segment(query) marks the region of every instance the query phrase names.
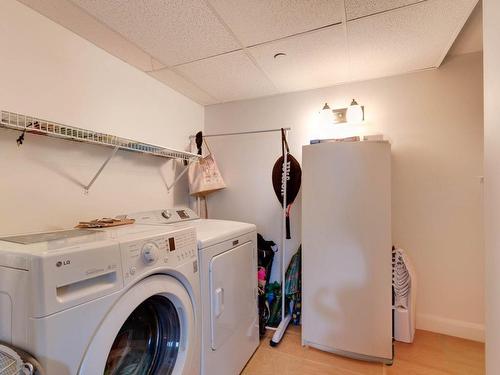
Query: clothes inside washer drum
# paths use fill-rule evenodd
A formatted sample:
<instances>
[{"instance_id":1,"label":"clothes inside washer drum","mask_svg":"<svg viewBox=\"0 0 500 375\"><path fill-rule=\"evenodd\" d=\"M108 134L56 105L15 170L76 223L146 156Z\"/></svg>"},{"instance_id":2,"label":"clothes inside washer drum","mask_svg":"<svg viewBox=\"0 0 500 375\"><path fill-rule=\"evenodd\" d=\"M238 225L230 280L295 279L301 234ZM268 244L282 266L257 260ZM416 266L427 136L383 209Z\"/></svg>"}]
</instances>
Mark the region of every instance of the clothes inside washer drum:
<instances>
[{"instance_id":1,"label":"clothes inside washer drum","mask_svg":"<svg viewBox=\"0 0 500 375\"><path fill-rule=\"evenodd\" d=\"M136 308L122 326L113 344L107 359L104 375L156 375L160 374L170 375L174 370L180 345L180 321L175 307L170 300L162 296L154 296L147 299Z\"/></svg>"}]
</instances>

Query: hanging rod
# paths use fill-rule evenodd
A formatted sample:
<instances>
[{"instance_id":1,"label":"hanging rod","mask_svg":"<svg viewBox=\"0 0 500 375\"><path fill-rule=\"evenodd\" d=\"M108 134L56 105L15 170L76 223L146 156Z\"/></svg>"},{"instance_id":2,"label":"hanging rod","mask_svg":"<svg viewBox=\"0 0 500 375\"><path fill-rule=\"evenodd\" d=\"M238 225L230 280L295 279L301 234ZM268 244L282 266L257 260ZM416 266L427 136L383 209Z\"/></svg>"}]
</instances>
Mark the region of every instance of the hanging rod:
<instances>
[{"instance_id":1,"label":"hanging rod","mask_svg":"<svg viewBox=\"0 0 500 375\"><path fill-rule=\"evenodd\" d=\"M212 137L229 136L239 135L256 134L260 133L277 132L281 132L281 128L276 128L278 129L272 129L260 130L241 132L227 133L213 134L203 135L204 138ZM289 127L283 128L283 129L290 132L291 128ZM195 138L195 136L191 134L190 139Z\"/></svg>"}]
</instances>

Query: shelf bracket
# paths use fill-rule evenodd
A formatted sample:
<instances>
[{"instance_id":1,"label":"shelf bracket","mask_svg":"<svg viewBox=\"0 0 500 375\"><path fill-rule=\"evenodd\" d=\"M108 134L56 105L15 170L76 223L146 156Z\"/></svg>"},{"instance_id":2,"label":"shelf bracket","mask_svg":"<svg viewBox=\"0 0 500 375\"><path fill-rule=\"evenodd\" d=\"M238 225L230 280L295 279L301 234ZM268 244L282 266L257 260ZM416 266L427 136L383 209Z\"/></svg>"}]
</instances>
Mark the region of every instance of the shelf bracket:
<instances>
[{"instance_id":1,"label":"shelf bracket","mask_svg":"<svg viewBox=\"0 0 500 375\"><path fill-rule=\"evenodd\" d=\"M115 155L120 148L119 146L116 146L108 157L101 166L88 185L84 186L84 192L86 196L88 194L91 187L100 175L106 166Z\"/></svg>"},{"instance_id":2,"label":"shelf bracket","mask_svg":"<svg viewBox=\"0 0 500 375\"><path fill-rule=\"evenodd\" d=\"M170 192L184 175L189 169L189 166L195 161L196 161L195 159L191 159L188 161L188 165L185 168L175 179L170 186L167 184L166 183L167 192L170 193Z\"/></svg>"}]
</instances>

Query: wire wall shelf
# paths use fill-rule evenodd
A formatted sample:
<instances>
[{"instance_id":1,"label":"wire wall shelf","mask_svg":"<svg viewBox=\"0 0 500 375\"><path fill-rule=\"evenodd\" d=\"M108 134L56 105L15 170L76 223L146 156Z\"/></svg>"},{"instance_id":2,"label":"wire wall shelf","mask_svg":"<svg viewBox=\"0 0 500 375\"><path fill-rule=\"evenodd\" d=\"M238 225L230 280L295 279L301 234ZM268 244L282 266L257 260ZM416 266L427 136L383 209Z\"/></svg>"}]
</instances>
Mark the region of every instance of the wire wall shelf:
<instances>
[{"instance_id":1,"label":"wire wall shelf","mask_svg":"<svg viewBox=\"0 0 500 375\"><path fill-rule=\"evenodd\" d=\"M129 139L76 127L61 124L33 117L6 111L1 111L0 127L23 131L27 133L43 135L75 141L101 145L115 148L158 156L162 157L186 160L198 160L201 156L191 153L154 145Z\"/></svg>"},{"instance_id":2,"label":"wire wall shelf","mask_svg":"<svg viewBox=\"0 0 500 375\"><path fill-rule=\"evenodd\" d=\"M182 151L124 138L117 136L62 124L26 115L19 114L2 110L0 120L0 127L15 130L22 131L23 134L17 142L21 145L24 139L23 135L27 133L41 135L73 141L100 145L113 148L112 153L103 164L89 184L84 187L86 194L107 164L114 156L118 150L123 150L152 155L170 159L177 159L184 160L190 163L199 160L201 156L190 152Z\"/></svg>"}]
</instances>

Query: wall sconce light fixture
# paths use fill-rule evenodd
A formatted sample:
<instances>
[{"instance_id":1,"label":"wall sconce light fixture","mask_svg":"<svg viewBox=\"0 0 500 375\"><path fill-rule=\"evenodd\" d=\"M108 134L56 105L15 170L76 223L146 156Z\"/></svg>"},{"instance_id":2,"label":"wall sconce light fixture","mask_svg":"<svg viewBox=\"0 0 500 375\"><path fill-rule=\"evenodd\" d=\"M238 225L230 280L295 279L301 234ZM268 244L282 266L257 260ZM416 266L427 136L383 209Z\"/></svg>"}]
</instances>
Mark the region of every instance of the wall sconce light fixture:
<instances>
[{"instance_id":1,"label":"wall sconce light fixture","mask_svg":"<svg viewBox=\"0 0 500 375\"><path fill-rule=\"evenodd\" d=\"M332 110L328 104L329 103L325 103L322 109L321 114L327 121L336 124L342 123L357 124L361 124L364 120L364 107L358 104L354 98L349 107L345 108L334 109Z\"/></svg>"},{"instance_id":2,"label":"wall sconce light fixture","mask_svg":"<svg viewBox=\"0 0 500 375\"><path fill-rule=\"evenodd\" d=\"M357 100L353 99L350 105L347 110L346 116L347 120L348 123L353 124L359 124L363 122L364 120L364 107L360 106L356 101Z\"/></svg>"}]
</instances>

